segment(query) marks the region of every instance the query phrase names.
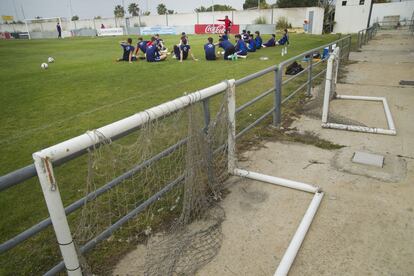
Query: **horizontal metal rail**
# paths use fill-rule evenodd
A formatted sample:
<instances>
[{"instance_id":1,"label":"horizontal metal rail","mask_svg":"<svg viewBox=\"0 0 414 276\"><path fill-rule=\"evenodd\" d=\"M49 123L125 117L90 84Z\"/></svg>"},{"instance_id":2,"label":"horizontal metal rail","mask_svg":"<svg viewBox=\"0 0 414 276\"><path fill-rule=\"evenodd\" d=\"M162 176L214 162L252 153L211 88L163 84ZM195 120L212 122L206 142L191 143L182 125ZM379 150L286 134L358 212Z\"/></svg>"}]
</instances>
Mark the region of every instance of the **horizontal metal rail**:
<instances>
[{"instance_id":1,"label":"horizontal metal rail","mask_svg":"<svg viewBox=\"0 0 414 276\"><path fill-rule=\"evenodd\" d=\"M268 116L272 114L274 112L274 108L272 107L270 110L265 113L254 122L245 128L236 135L236 138L238 138L245 134L248 131L254 127L258 124Z\"/></svg>"},{"instance_id":2,"label":"horizontal metal rail","mask_svg":"<svg viewBox=\"0 0 414 276\"><path fill-rule=\"evenodd\" d=\"M237 86L248 82L252 80L265 75L271 72L278 70L278 66L276 65L270 67L260 71L247 76L235 81L235 85Z\"/></svg>"},{"instance_id":3,"label":"horizontal metal rail","mask_svg":"<svg viewBox=\"0 0 414 276\"><path fill-rule=\"evenodd\" d=\"M287 79L282 82L282 85L284 85L293 80L297 78L302 75L309 70L310 66L307 66L306 68L297 74ZM314 67L325 61L327 59L322 59L318 61L311 66Z\"/></svg>"},{"instance_id":4,"label":"horizontal metal rail","mask_svg":"<svg viewBox=\"0 0 414 276\"><path fill-rule=\"evenodd\" d=\"M253 99L247 102L240 106L241 107L236 108L236 113L238 113L248 107L265 97L275 91L275 88L271 88Z\"/></svg>"}]
</instances>

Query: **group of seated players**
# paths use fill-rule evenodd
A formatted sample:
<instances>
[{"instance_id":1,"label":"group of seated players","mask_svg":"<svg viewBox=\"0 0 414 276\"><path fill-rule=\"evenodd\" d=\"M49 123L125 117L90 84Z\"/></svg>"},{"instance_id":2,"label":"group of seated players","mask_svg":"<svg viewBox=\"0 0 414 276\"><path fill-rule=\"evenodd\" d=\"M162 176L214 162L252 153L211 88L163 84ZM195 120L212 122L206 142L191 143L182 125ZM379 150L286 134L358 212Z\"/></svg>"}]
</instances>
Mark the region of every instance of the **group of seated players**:
<instances>
[{"instance_id":1,"label":"group of seated players","mask_svg":"<svg viewBox=\"0 0 414 276\"><path fill-rule=\"evenodd\" d=\"M248 52L255 52L261 48L272 47L279 45L288 45L289 43L288 31L285 29L282 38L277 41L275 34L264 44L259 31L255 31L255 36L248 31L243 30L243 33L235 35L235 45L230 41L228 33L226 32L219 37L219 41L215 44L212 37L208 37L208 41L204 46L205 56L206 60L216 60L222 55L225 60L233 60L247 57ZM132 44L132 39L130 38L126 41L119 42L123 49L123 57L116 61L127 61L131 63L139 59L147 60L149 62L156 62L163 61L170 55L181 62L189 57L190 55L193 60L198 61L191 52L188 36L183 32L179 43L175 45L170 53L165 46L163 41L158 34L152 37L150 41L145 40L141 37L138 38L138 42L136 48ZM221 47L224 51L216 53L216 46ZM142 55L139 54L141 51Z\"/></svg>"}]
</instances>

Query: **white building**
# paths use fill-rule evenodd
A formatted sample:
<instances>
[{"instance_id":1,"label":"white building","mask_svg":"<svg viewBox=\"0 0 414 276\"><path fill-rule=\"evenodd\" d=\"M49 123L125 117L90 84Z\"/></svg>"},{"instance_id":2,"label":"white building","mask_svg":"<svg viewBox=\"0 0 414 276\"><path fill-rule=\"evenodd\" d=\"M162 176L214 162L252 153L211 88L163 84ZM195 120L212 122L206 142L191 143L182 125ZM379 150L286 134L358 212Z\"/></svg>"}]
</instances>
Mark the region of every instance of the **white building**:
<instances>
[{"instance_id":1,"label":"white building","mask_svg":"<svg viewBox=\"0 0 414 276\"><path fill-rule=\"evenodd\" d=\"M360 30L367 28L368 21L371 5L372 0L337 0L336 3L335 15L335 19L334 32L339 33L354 33Z\"/></svg>"},{"instance_id":2,"label":"white building","mask_svg":"<svg viewBox=\"0 0 414 276\"><path fill-rule=\"evenodd\" d=\"M355 33L363 29L367 28L372 0L336 0L335 20L334 33ZM370 24L371 25L377 22L381 23L382 22L387 21L391 18L394 20L404 23L409 21L413 15L414 9L414 0L408 0L410 1L405 1L385 3L376 3L372 5L372 8Z\"/></svg>"}]
</instances>

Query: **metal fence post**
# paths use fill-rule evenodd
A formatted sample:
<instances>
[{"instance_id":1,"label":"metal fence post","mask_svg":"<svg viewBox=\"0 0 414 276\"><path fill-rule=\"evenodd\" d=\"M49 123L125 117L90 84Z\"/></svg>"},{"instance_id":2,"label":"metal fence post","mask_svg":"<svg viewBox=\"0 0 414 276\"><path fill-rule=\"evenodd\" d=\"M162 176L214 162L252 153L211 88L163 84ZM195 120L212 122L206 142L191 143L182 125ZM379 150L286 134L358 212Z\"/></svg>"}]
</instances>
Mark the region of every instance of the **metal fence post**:
<instances>
[{"instance_id":1,"label":"metal fence post","mask_svg":"<svg viewBox=\"0 0 414 276\"><path fill-rule=\"evenodd\" d=\"M352 36L349 36L349 44L347 53L346 60L349 61L349 58L352 46Z\"/></svg>"},{"instance_id":2,"label":"metal fence post","mask_svg":"<svg viewBox=\"0 0 414 276\"><path fill-rule=\"evenodd\" d=\"M274 126L279 127L279 126L281 122L281 107L282 87L282 73L283 67L278 67L275 71L275 88L274 107L274 111L273 122Z\"/></svg>"},{"instance_id":3,"label":"metal fence post","mask_svg":"<svg viewBox=\"0 0 414 276\"><path fill-rule=\"evenodd\" d=\"M311 53L310 56L308 63L308 79L307 94L305 94L309 97L311 96L312 82L312 76L313 60L313 53Z\"/></svg>"}]
</instances>

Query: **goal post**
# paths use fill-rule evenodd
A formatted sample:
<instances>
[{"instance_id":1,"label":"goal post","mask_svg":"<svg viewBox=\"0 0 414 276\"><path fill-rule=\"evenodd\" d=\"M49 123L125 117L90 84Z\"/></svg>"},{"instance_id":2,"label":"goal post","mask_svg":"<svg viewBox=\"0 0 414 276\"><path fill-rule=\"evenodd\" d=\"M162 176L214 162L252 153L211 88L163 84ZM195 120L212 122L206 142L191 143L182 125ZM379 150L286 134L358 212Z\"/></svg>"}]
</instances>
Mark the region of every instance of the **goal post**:
<instances>
[{"instance_id":1,"label":"goal post","mask_svg":"<svg viewBox=\"0 0 414 276\"><path fill-rule=\"evenodd\" d=\"M49 18L40 18L28 19L24 19L27 35L28 35L28 39L32 39L33 37L33 33L49 33L56 32L56 25L58 22L61 27L62 31L62 38L69 37L70 33L65 27L62 23L63 22L61 17L51 17Z\"/></svg>"}]
</instances>

